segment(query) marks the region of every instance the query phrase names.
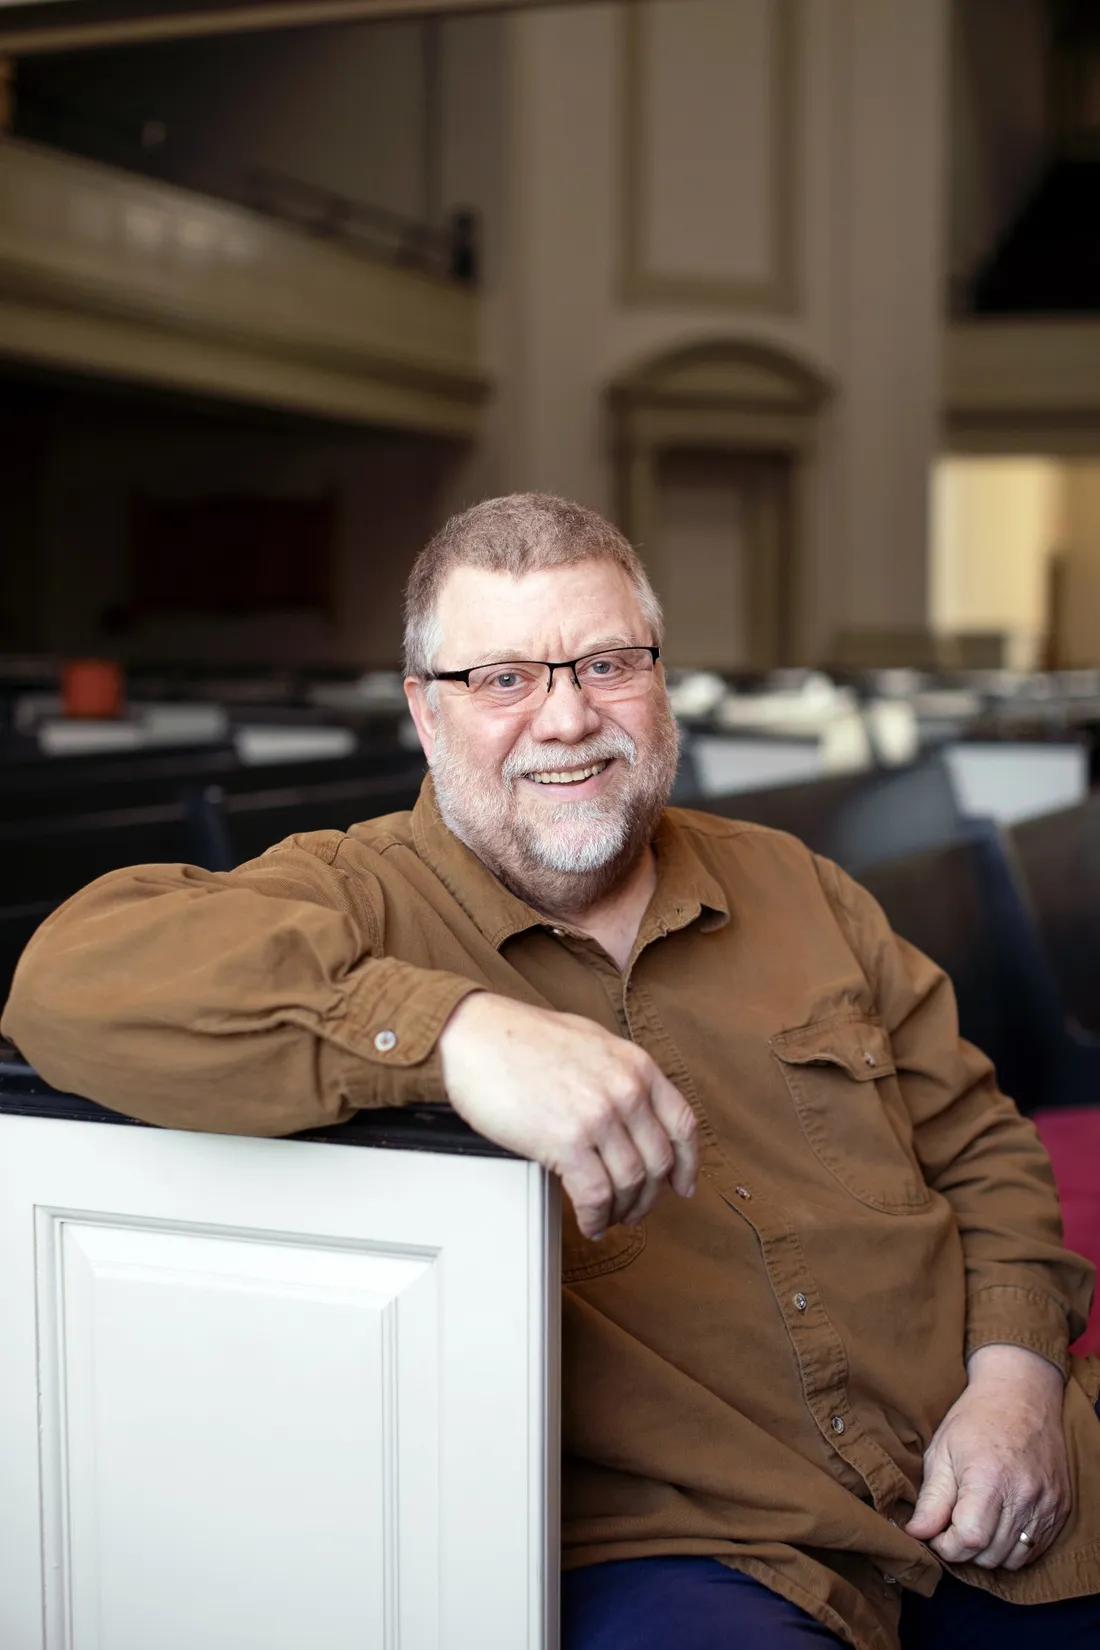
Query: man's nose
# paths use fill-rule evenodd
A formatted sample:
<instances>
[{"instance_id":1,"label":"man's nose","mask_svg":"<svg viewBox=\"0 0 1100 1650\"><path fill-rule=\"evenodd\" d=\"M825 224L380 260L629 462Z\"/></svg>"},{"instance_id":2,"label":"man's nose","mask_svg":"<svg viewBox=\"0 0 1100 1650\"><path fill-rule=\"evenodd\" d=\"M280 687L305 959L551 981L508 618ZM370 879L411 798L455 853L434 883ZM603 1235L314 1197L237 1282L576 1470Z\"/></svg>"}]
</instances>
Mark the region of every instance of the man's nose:
<instances>
[{"instance_id":1,"label":"man's nose","mask_svg":"<svg viewBox=\"0 0 1100 1650\"><path fill-rule=\"evenodd\" d=\"M539 707L530 724L532 733L536 738L546 741L555 740L565 743L577 742L597 731L601 724L600 715L577 686L571 671L559 668L555 673L550 691L545 694Z\"/></svg>"}]
</instances>

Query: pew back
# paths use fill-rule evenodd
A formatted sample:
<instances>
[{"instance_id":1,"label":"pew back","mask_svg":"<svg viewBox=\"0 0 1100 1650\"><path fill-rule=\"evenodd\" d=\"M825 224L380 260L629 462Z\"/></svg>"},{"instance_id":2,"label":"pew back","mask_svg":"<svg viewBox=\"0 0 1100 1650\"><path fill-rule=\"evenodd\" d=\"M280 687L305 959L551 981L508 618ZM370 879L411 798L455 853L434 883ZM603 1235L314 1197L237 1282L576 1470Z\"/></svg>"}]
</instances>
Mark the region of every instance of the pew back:
<instances>
[{"instance_id":1,"label":"pew back","mask_svg":"<svg viewBox=\"0 0 1100 1650\"><path fill-rule=\"evenodd\" d=\"M1012 842L1020 861L1042 939L1069 1010L1081 1026L1100 1032L1100 795L1093 795L1083 805L1021 823L1012 830Z\"/></svg>"},{"instance_id":2,"label":"pew back","mask_svg":"<svg viewBox=\"0 0 1100 1650\"><path fill-rule=\"evenodd\" d=\"M880 903L896 932L927 954L949 974L956 992L961 1033L992 1057L1002 1086L1026 1112L1045 1106L1095 1104L1100 1098L1100 1048L1090 1039L1074 1035L1034 927L1017 872L1002 834L990 822L974 822L967 836L951 844L866 869L860 880Z\"/></svg>"},{"instance_id":3,"label":"pew back","mask_svg":"<svg viewBox=\"0 0 1100 1650\"><path fill-rule=\"evenodd\" d=\"M749 821L792 833L812 848L855 874L867 866L953 840L963 826L948 772L937 755L911 766L824 778L805 785L781 786L727 796L698 798L691 805L725 817Z\"/></svg>"}]
</instances>

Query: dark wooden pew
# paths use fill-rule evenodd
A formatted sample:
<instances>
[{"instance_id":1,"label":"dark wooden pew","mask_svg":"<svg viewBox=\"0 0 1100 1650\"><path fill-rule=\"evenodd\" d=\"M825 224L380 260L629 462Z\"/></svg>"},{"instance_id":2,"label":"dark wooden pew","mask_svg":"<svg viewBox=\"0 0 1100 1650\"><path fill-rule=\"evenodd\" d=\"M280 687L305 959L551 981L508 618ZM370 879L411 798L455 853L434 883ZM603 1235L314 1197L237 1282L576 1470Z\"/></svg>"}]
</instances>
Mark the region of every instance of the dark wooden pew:
<instances>
[{"instance_id":1,"label":"dark wooden pew","mask_svg":"<svg viewBox=\"0 0 1100 1650\"><path fill-rule=\"evenodd\" d=\"M173 776L170 798L135 806L0 822L0 1003L6 998L17 958L39 923L60 903L99 876L128 865L155 862L186 862L217 871L251 860L288 835L329 828L343 829L357 821L412 807L419 791L424 764L406 754L396 771L372 762L357 764L308 763L289 768L240 770L245 782L240 790L183 785ZM267 789L252 788L257 772L267 780ZM271 786L273 774L283 783Z\"/></svg>"},{"instance_id":2,"label":"dark wooden pew","mask_svg":"<svg viewBox=\"0 0 1100 1650\"><path fill-rule=\"evenodd\" d=\"M699 797L683 803L701 810L786 831L800 838L814 851L832 859L854 874L870 865L953 840L963 826L946 766L936 755L914 764L893 769L877 769L720 797Z\"/></svg>"},{"instance_id":3,"label":"dark wooden pew","mask_svg":"<svg viewBox=\"0 0 1100 1650\"><path fill-rule=\"evenodd\" d=\"M1078 1030L1071 1021L1037 934L1007 839L989 822L971 821L965 836L956 842L867 868L859 879L878 900L896 931L938 962L951 977L957 997L961 1032L993 1058L1002 1085L1024 1111L1100 1104L1100 1039Z\"/></svg>"},{"instance_id":4,"label":"dark wooden pew","mask_svg":"<svg viewBox=\"0 0 1100 1650\"><path fill-rule=\"evenodd\" d=\"M1100 793L1077 807L1027 821L1013 828L1012 842L1022 868L1036 923L1052 968L1070 1012L1081 1026L1100 1033Z\"/></svg>"},{"instance_id":5,"label":"dark wooden pew","mask_svg":"<svg viewBox=\"0 0 1100 1650\"><path fill-rule=\"evenodd\" d=\"M425 765L419 752L358 750L344 757L257 764L241 764L232 745L174 751L121 753L108 758L81 756L10 769L0 767L0 822L14 822L116 809L151 807L177 800L185 792L219 786L226 794L320 787L337 782L395 774L422 777Z\"/></svg>"}]
</instances>

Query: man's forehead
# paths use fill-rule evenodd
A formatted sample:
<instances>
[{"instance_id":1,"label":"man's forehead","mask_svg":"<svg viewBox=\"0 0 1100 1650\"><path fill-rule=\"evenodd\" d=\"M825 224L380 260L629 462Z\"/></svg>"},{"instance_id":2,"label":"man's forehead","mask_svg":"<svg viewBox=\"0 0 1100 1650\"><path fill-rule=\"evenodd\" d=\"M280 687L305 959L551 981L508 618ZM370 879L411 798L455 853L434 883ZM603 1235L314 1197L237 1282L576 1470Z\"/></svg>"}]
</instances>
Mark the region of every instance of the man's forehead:
<instances>
[{"instance_id":1,"label":"man's forehead","mask_svg":"<svg viewBox=\"0 0 1100 1650\"><path fill-rule=\"evenodd\" d=\"M561 656L561 649L577 650L632 641L648 641L637 593L627 575L613 562L587 560L569 565L543 569L520 576L465 565L452 570L441 590L437 610L443 649L448 656L462 652L464 663L505 656L528 657Z\"/></svg>"}]
</instances>

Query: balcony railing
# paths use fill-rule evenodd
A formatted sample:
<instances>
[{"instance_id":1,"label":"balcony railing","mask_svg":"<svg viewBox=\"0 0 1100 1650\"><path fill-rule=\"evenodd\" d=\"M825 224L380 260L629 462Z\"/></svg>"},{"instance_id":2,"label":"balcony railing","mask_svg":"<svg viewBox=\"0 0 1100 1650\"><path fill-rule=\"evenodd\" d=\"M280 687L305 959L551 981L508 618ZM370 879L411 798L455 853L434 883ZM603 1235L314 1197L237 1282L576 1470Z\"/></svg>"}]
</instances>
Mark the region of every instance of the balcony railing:
<instances>
[{"instance_id":1,"label":"balcony railing","mask_svg":"<svg viewBox=\"0 0 1100 1650\"><path fill-rule=\"evenodd\" d=\"M434 434L473 434L488 384L481 368L479 300L470 282L444 278L409 259L384 258L239 206L9 137L0 142L0 354L71 370L155 382L194 391Z\"/></svg>"}]
</instances>

